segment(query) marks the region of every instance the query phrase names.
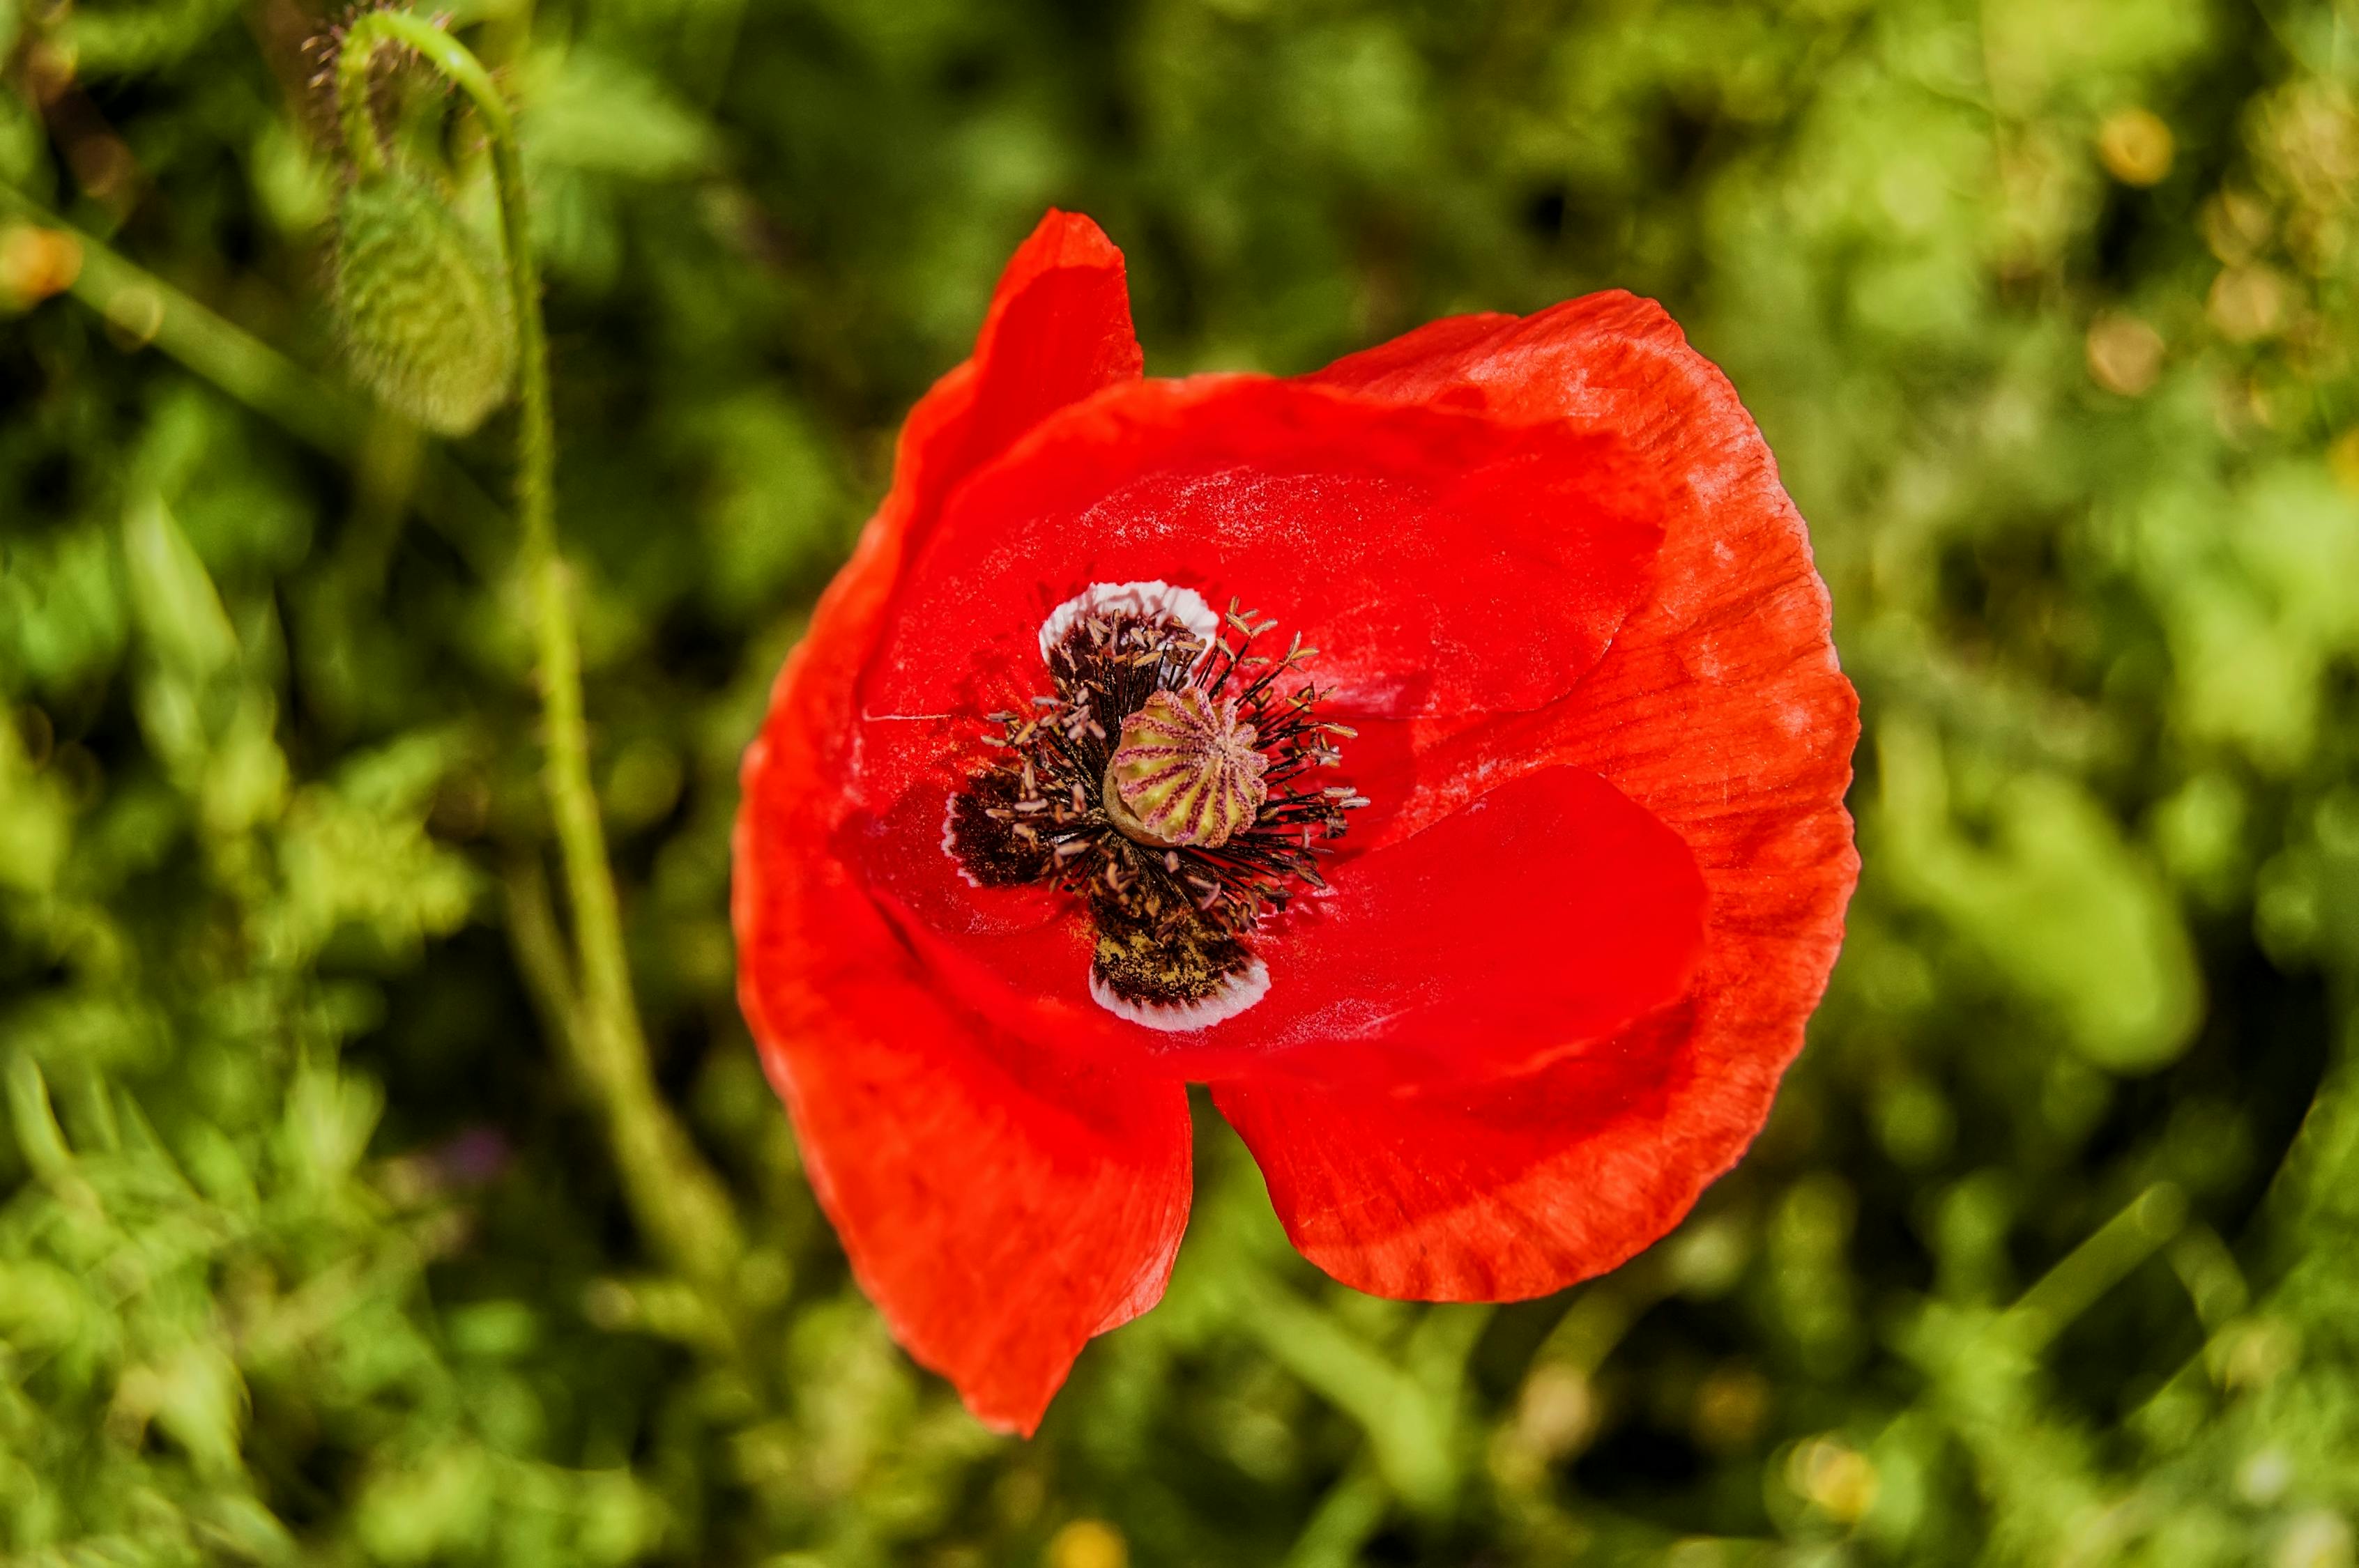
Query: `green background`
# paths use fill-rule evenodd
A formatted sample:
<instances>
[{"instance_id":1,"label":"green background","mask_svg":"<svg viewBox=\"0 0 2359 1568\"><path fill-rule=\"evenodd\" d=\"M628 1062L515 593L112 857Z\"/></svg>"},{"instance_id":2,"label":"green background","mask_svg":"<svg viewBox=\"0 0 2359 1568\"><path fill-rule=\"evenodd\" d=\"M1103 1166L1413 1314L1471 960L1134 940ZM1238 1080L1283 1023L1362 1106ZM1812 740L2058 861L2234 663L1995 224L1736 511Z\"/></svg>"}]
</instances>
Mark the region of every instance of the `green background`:
<instances>
[{"instance_id":1,"label":"green background","mask_svg":"<svg viewBox=\"0 0 2359 1568\"><path fill-rule=\"evenodd\" d=\"M660 1084L727 1179L751 1236L730 1319L650 1260L622 1201L599 1120L546 1040L517 966L549 847L506 483L511 413L450 444L374 410L341 369L323 259L338 179L308 0L0 0L0 1563L986 1564L2181 1563L2351 1564L2359 1465L2359 368L2353 360L2359 6L2316 0L574 0L458 18L520 104L555 348L563 535L579 568L596 762ZM1003 259L1049 203L1090 211L1125 250L1149 371L1306 369L1443 313L1534 308L1610 285L1659 297L1747 399L1811 528L1866 719L1854 795L1865 870L1834 985L1764 1139L1675 1236L1615 1275L1540 1303L1428 1310L1352 1295L1292 1257L1235 1141L1200 1106L1198 1208L1166 1303L1090 1349L1034 1442L989 1435L890 1345L814 1206L733 1003L726 858L737 759L804 611L882 488L899 416L967 347ZM460 208L483 202L480 140L443 95L395 79L388 107L450 156ZM71 292L53 293L61 220L85 236Z\"/></svg>"}]
</instances>

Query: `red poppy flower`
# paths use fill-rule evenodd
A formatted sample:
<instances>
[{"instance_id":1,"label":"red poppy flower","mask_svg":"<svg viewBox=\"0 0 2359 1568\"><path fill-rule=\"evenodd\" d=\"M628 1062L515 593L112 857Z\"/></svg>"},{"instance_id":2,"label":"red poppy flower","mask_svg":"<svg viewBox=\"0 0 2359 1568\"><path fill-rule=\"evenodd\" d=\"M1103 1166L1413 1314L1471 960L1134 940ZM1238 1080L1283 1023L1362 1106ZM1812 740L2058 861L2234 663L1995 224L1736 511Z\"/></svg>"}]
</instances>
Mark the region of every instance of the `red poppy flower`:
<instances>
[{"instance_id":1,"label":"red poppy flower","mask_svg":"<svg viewBox=\"0 0 2359 1568\"><path fill-rule=\"evenodd\" d=\"M1613 1268L1668 1231L1756 1133L1833 962L1857 864L1843 799L1858 725L1802 524L1734 392L1653 303L1609 292L1538 313L1446 319L1304 378L1142 379L1120 255L1087 219L1052 212L1010 263L971 358L927 394L904 427L893 487L788 662L745 770L734 890L744 1007L856 1275L911 1354L951 1378L979 1418L1029 1432L1085 1342L1153 1305L1166 1285L1190 1197L1188 1082L1202 1081L1255 1155L1295 1246L1336 1279L1377 1294L1437 1301L1527 1298Z\"/></svg>"}]
</instances>

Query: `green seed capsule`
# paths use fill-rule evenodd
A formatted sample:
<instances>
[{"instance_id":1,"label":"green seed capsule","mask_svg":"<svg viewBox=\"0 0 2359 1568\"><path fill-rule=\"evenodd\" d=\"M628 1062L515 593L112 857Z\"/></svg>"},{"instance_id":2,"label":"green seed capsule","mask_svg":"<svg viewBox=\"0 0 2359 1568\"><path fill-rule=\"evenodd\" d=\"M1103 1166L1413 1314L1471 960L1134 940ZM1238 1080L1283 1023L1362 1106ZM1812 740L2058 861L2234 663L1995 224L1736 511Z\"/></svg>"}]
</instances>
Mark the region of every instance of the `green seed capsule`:
<instances>
[{"instance_id":1,"label":"green seed capsule","mask_svg":"<svg viewBox=\"0 0 2359 1568\"><path fill-rule=\"evenodd\" d=\"M1236 698L1215 701L1198 687L1155 691L1125 722L1106 773L1102 802L1107 816L1125 836L1147 845L1219 847L1253 823L1266 797L1266 757L1256 748L1256 728L1240 721Z\"/></svg>"},{"instance_id":2,"label":"green seed capsule","mask_svg":"<svg viewBox=\"0 0 2359 1568\"><path fill-rule=\"evenodd\" d=\"M435 190L409 175L390 171L358 178L343 192L338 211L335 261L336 290L349 356L356 375L387 405L435 430L454 436L469 432L506 398L515 372L517 346L512 308L490 245L458 218Z\"/></svg>"}]
</instances>

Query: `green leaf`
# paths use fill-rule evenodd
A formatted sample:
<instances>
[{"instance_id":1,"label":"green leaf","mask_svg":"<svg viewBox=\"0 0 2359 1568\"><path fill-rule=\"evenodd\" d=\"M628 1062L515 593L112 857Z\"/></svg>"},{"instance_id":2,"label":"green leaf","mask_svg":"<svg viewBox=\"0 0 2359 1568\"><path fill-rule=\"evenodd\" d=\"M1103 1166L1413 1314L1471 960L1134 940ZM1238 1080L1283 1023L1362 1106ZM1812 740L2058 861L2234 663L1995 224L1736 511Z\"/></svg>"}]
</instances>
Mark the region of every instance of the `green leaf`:
<instances>
[{"instance_id":1,"label":"green leaf","mask_svg":"<svg viewBox=\"0 0 2359 1568\"><path fill-rule=\"evenodd\" d=\"M237 656L236 637L212 579L160 497L149 492L136 498L125 513L123 527L124 557L135 620L155 655L169 671L201 685L227 668Z\"/></svg>"},{"instance_id":2,"label":"green leaf","mask_svg":"<svg viewBox=\"0 0 2359 1568\"><path fill-rule=\"evenodd\" d=\"M708 169L716 159L718 139L711 124L681 103L658 81L611 55L578 46L561 52L537 55L520 93L525 107L518 126L528 157L547 165L645 181L674 180Z\"/></svg>"},{"instance_id":3,"label":"green leaf","mask_svg":"<svg viewBox=\"0 0 2359 1568\"><path fill-rule=\"evenodd\" d=\"M2070 1044L2095 1065L2121 1073L2151 1072L2184 1051L2201 1015L2201 997L2191 947L2169 891L2103 809L2072 782L2055 774L2026 773L2007 780L1993 804L1987 846L1962 837L1946 818L1938 748L1903 724L1888 723L1879 736L1891 875L1912 897L1937 911L2033 1007L2057 1022Z\"/></svg>"}]
</instances>

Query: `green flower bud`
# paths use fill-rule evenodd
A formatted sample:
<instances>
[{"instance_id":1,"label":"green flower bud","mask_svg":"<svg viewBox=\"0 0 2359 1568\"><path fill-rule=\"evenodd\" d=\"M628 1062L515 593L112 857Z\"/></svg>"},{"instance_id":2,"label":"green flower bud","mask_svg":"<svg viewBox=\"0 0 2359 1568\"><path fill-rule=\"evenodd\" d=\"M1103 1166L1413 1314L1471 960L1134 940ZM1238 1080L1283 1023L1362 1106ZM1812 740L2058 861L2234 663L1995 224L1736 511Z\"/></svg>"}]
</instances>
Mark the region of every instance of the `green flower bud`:
<instances>
[{"instance_id":1,"label":"green flower bud","mask_svg":"<svg viewBox=\"0 0 2359 1568\"><path fill-rule=\"evenodd\" d=\"M336 294L353 370L386 404L433 430L457 436L472 430L507 397L516 362L516 332L510 301L491 244L461 220L434 189L411 176L394 170L358 177L345 189L338 209L335 261Z\"/></svg>"}]
</instances>

